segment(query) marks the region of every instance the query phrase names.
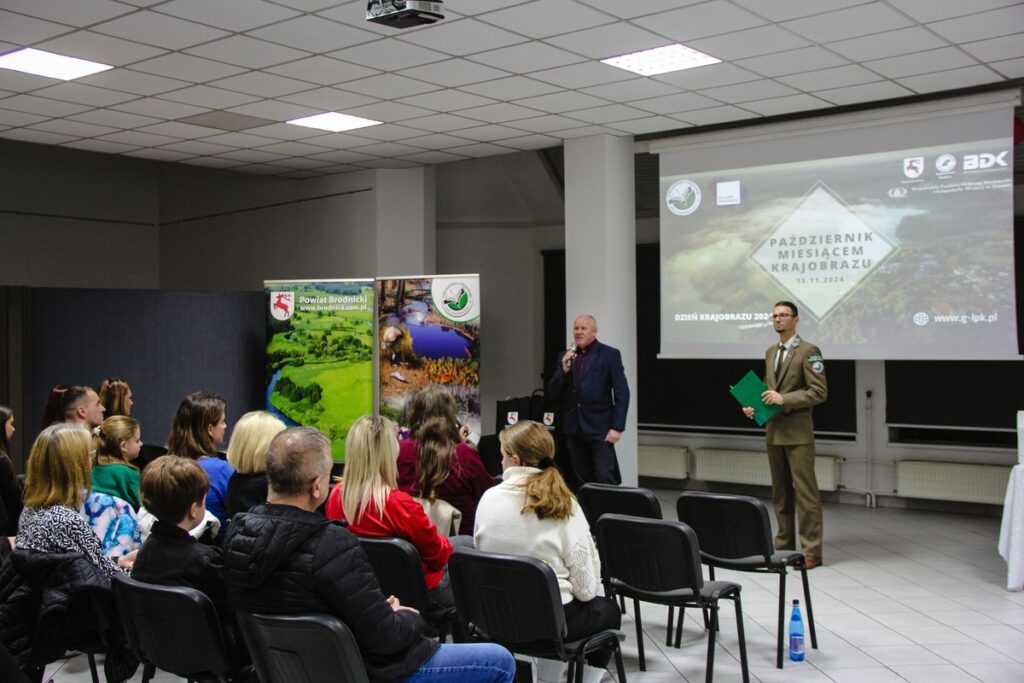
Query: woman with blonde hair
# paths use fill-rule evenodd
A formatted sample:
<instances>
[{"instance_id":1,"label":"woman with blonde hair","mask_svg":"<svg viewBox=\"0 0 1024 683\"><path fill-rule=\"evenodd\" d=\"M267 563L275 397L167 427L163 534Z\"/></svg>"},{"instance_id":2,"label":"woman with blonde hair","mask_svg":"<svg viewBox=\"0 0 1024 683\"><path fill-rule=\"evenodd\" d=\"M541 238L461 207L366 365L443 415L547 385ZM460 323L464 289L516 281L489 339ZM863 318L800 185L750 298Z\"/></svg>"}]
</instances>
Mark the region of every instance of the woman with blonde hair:
<instances>
[{"instance_id":1,"label":"woman with blonde hair","mask_svg":"<svg viewBox=\"0 0 1024 683\"><path fill-rule=\"evenodd\" d=\"M452 552L452 545L448 538L440 535L420 504L396 486L396 460L398 453L397 426L387 418L367 415L360 418L353 424L346 438L344 479L329 494L325 510L328 519L347 520L349 531L357 536L401 538L413 544L418 550L429 596L432 602L440 608L454 606L454 601L445 566Z\"/></svg>"},{"instance_id":2,"label":"woman with blonde hair","mask_svg":"<svg viewBox=\"0 0 1024 683\"><path fill-rule=\"evenodd\" d=\"M138 457L142 444L139 422L133 419L122 415L115 415L104 420L102 424L92 430L94 447L93 464L91 474L93 491L118 497L131 505L137 513L140 506L139 486L140 482L140 470L131 462Z\"/></svg>"},{"instance_id":3,"label":"woman with blonde hair","mask_svg":"<svg viewBox=\"0 0 1024 683\"><path fill-rule=\"evenodd\" d=\"M47 553L82 553L106 575L111 576L122 567L129 567L134 559L134 553L119 558L116 564L105 555L100 540L78 510L83 505L85 496L90 488L90 438L87 430L77 425L58 423L44 429L33 444L27 464L23 511L16 540L16 547Z\"/></svg>"},{"instance_id":4,"label":"woman with blonde hair","mask_svg":"<svg viewBox=\"0 0 1024 683\"><path fill-rule=\"evenodd\" d=\"M235 425L227 452L227 461L235 469L227 485L227 515L229 519L239 512L246 512L254 506L266 502L268 490L266 474L266 452L271 441L278 433L285 430L286 426L279 418L267 411L252 411L243 415Z\"/></svg>"},{"instance_id":5,"label":"woman with blonde hair","mask_svg":"<svg viewBox=\"0 0 1024 683\"><path fill-rule=\"evenodd\" d=\"M621 614L615 602L602 595L600 560L585 516L554 463L555 444L546 427L534 421L521 421L500 433L503 475L502 483L486 492L478 505L474 540L478 549L489 552L532 556L552 567L557 578L566 619L567 640L576 640L605 629L618 629L621 622ZM603 652L588 656L589 664L605 668L611 653Z\"/></svg>"},{"instance_id":6,"label":"woman with blonde hair","mask_svg":"<svg viewBox=\"0 0 1024 683\"><path fill-rule=\"evenodd\" d=\"M131 387L123 379L103 379L99 386L98 393L100 401L104 407L106 416L130 416L133 404Z\"/></svg>"}]
</instances>

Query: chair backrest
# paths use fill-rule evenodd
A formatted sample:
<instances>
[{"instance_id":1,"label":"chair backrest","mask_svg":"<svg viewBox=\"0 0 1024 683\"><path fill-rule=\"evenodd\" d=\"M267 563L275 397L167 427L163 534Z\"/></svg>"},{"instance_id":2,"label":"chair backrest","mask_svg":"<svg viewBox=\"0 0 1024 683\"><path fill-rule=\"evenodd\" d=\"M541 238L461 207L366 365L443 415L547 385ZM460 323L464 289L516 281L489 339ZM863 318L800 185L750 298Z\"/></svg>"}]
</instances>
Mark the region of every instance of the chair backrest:
<instances>
[{"instance_id":1,"label":"chair backrest","mask_svg":"<svg viewBox=\"0 0 1024 683\"><path fill-rule=\"evenodd\" d=\"M237 618L261 683L320 683L327 680L336 683L367 683L369 679L354 636L345 624L334 616L319 614L278 616L238 613Z\"/></svg>"},{"instance_id":2,"label":"chair backrest","mask_svg":"<svg viewBox=\"0 0 1024 683\"><path fill-rule=\"evenodd\" d=\"M704 585L696 533L684 523L666 520L648 519L616 514L606 514L601 516L596 525L602 567L608 576L638 590L657 592L684 589L699 590Z\"/></svg>"},{"instance_id":3,"label":"chair backrest","mask_svg":"<svg viewBox=\"0 0 1024 683\"><path fill-rule=\"evenodd\" d=\"M192 588L149 584L135 580L123 573L116 573L111 582L114 598L132 648L141 660L165 671L191 679L203 674L221 677L232 668L218 616L210 599L200 591Z\"/></svg>"},{"instance_id":4,"label":"chair backrest","mask_svg":"<svg viewBox=\"0 0 1024 683\"><path fill-rule=\"evenodd\" d=\"M578 500L592 529L603 514L611 513L655 519L663 519L661 505L657 498L651 491L641 488L592 483L582 485L577 493Z\"/></svg>"},{"instance_id":5,"label":"chair backrest","mask_svg":"<svg viewBox=\"0 0 1024 683\"><path fill-rule=\"evenodd\" d=\"M415 608L424 613L434 610L429 600L419 553L410 542L397 538L379 538L357 537L361 545L367 554L382 591L386 595L395 595L403 605Z\"/></svg>"},{"instance_id":6,"label":"chair backrest","mask_svg":"<svg viewBox=\"0 0 1024 683\"><path fill-rule=\"evenodd\" d=\"M449 559L449 568L458 615L467 633L480 632L489 640L504 645L514 651L525 645L535 646L539 642L550 643L556 650L561 648L565 630L565 618L557 581L552 568L533 557L489 553L473 549L461 549Z\"/></svg>"},{"instance_id":7,"label":"chair backrest","mask_svg":"<svg viewBox=\"0 0 1024 683\"><path fill-rule=\"evenodd\" d=\"M763 557L767 561L774 552L770 522L766 506L756 497L698 492L683 492L677 501L677 513L679 520L691 526L697 535L704 560L713 564L716 559L734 559L754 557Z\"/></svg>"},{"instance_id":8,"label":"chair backrest","mask_svg":"<svg viewBox=\"0 0 1024 683\"><path fill-rule=\"evenodd\" d=\"M457 535L461 526L462 512L446 501L439 498L432 502L424 498L415 497L414 500L420 503L428 517L434 524L440 534L447 536Z\"/></svg>"}]
</instances>

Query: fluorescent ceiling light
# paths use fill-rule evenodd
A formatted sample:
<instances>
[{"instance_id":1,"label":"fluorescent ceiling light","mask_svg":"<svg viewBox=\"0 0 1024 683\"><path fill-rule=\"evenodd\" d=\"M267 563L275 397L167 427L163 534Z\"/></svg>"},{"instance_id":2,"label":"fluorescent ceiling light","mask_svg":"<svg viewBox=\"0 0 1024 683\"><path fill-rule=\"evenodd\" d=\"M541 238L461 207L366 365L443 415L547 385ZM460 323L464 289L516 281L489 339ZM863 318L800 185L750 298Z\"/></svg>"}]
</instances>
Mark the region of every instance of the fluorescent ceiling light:
<instances>
[{"instance_id":1,"label":"fluorescent ceiling light","mask_svg":"<svg viewBox=\"0 0 1024 683\"><path fill-rule=\"evenodd\" d=\"M30 48L25 48L0 56L0 68L4 68L47 77L64 80L72 80L113 68L113 66L48 52Z\"/></svg>"},{"instance_id":2,"label":"fluorescent ceiling light","mask_svg":"<svg viewBox=\"0 0 1024 683\"><path fill-rule=\"evenodd\" d=\"M722 60L720 60L680 44L674 44L613 57L601 60L603 63L645 76L649 76L718 63Z\"/></svg>"},{"instance_id":3,"label":"fluorescent ceiling light","mask_svg":"<svg viewBox=\"0 0 1024 683\"><path fill-rule=\"evenodd\" d=\"M287 121L286 123L334 132L341 132L381 124L382 122L334 112L329 112Z\"/></svg>"}]
</instances>

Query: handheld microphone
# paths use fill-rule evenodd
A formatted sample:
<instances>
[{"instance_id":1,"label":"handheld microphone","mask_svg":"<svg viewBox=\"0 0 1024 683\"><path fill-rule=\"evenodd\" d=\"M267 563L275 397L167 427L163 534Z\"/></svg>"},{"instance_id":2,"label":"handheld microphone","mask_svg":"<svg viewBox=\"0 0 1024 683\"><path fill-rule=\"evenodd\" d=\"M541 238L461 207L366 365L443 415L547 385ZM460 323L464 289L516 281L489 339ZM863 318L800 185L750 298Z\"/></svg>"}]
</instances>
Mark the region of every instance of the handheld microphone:
<instances>
[{"instance_id":1,"label":"handheld microphone","mask_svg":"<svg viewBox=\"0 0 1024 683\"><path fill-rule=\"evenodd\" d=\"M574 354L578 351L577 345L574 343L568 348L567 352L571 352ZM566 363L567 366L570 370L572 365L575 358L575 355L573 357L568 359Z\"/></svg>"}]
</instances>

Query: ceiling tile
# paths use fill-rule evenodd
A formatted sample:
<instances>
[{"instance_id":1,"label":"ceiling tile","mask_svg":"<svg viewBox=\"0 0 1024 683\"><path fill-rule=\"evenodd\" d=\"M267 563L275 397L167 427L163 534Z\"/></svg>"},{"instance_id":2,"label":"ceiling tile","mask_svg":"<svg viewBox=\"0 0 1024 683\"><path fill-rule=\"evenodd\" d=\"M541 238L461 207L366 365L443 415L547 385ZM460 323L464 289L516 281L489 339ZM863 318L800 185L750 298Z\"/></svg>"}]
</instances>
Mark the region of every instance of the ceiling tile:
<instances>
[{"instance_id":1,"label":"ceiling tile","mask_svg":"<svg viewBox=\"0 0 1024 683\"><path fill-rule=\"evenodd\" d=\"M921 27L913 27L831 43L827 45L828 49L838 53L854 61L863 61L882 58L946 46L948 43L933 33Z\"/></svg>"},{"instance_id":2,"label":"ceiling tile","mask_svg":"<svg viewBox=\"0 0 1024 683\"><path fill-rule=\"evenodd\" d=\"M818 46L812 46L804 48L760 56L755 58L737 61L737 65L749 70L766 76L773 77L842 65L848 63L846 59Z\"/></svg>"},{"instance_id":3,"label":"ceiling tile","mask_svg":"<svg viewBox=\"0 0 1024 683\"><path fill-rule=\"evenodd\" d=\"M1004 60L1024 56L1024 33L1018 33L1012 35L969 43L959 46L964 50L981 60L987 61Z\"/></svg>"},{"instance_id":4,"label":"ceiling tile","mask_svg":"<svg viewBox=\"0 0 1024 683\"><path fill-rule=\"evenodd\" d=\"M66 119L54 119L30 125L30 129L48 132L58 133L78 138L87 138L100 136L116 132L116 129L109 127L74 121Z\"/></svg>"},{"instance_id":5,"label":"ceiling tile","mask_svg":"<svg viewBox=\"0 0 1024 683\"><path fill-rule=\"evenodd\" d=\"M160 98L212 109L223 109L251 102L258 98L253 96L204 85L198 85L162 94Z\"/></svg>"},{"instance_id":6,"label":"ceiling tile","mask_svg":"<svg viewBox=\"0 0 1024 683\"><path fill-rule=\"evenodd\" d=\"M784 22L783 26L817 43L836 41L906 27L912 24L911 20L880 1Z\"/></svg>"},{"instance_id":7,"label":"ceiling tile","mask_svg":"<svg viewBox=\"0 0 1024 683\"><path fill-rule=\"evenodd\" d=\"M620 18L632 18L648 14L674 9L684 5L696 4L705 0L644 0L640 2L625 2L621 0L580 0L585 4Z\"/></svg>"},{"instance_id":8,"label":"ceiling tile","mask_svg":"<svg viewBox=\"0 0 1024 683\"><path fill-rule=\"evenodd\" d=\"M67 82L34 91L34 94L54 99L97 107L106 106L136 99L134 95L74 82Z\"/></svg>"},{"instance_id":9,"label":"ceiling tile","mask_svg":"<svg viewBox=\"0 0 1024 683\"><path fill-rule=\"evenodd\" d=\"M606 124L612 127L627 133L638 135L672 130L681 126L679 121L667 117L659 116L649 117L611 123Z\"/></svg>"},{"instance_id":10,"label":"ceiling tile","mask_svg":"<svg viewBox=\"0 0 1024 683\"><path fill-rule=\"evenodd\" d=\"M874 61L866 62L864 66L890 78L896 78L957 68L976 65L977 61L957 48L949 47Z\"/></svg>"},{"instance_id":11,"label":"ceiling tile","mask_svg":"<svg viewBox=\"0 0 1024 683\"><path fill-rule=\"evenodd\" d=\"M466 160L466 156L454 154L448 152L434 151L422 152L409 155L405 155L399 158L426 164L438 164Z\"/></svg>"},{"instance_id":12,"label":"ceiling tile","mask_svg":"<svg viewBox=\"0 0 1024 683\"><path fill-rule=\"evenodd\" d=\"M167 120L181 118L206 112L205 108L148 97L114 106L116 110Z\"/></svg>"},{"instance_id":13,"label":"ceiling tile","mask_svg":"<svg viewBox=\"0 0 1024 683\"><path fill-rule=\"evenodd\" d=\"M594 125L554 132L551 134L566 139L570 139L589 136L607 134L620 137L626 135L622 132L611 128Z\"/></svg>"},{"instance_id":14,"label":"ceiling tile","mask_svg":"<svg viewBox=\"0 0 1024 683\"><path fill-rule=\"evenodd\" d=\"M55 145L76 140L74 136L63 135L58 133L53 133L34 130L26 128L14 128L0 132L0 137L26 142Z\"/></svg>"},{"instance_id":15,"label":"ceiling tile","mask_svg":"<svg viewBox=\"0 0 1024 683\"><path fill-rule=\"evenodd\" d=\"M1024 78L1024 57L992 63L988 65L993 69L1007 78Z\"/></svg>"},{"instance_id":16,"label":"ceiling tile","mask_svg":"<svg viewBox=\"0 0 1024 683\"><path fill-rule=\"evenodd\" d=\"M453 89L445 89L404 98L398 101L404 104L426 108L441 112L448 112L473 107L482 106L495 103L492 99Z\"/></svg>"},{"instance_id":17,"label":"ceiling tile","mask_svg":"<svg viewBox=\"0 0 1024 683\"><path fill-rule=\"evenodd\" d=\"M577 63L586 60L580 56L538 41L533 41L478 54L470 58L474 61L510 71L517 71L522 73Z\"/></svg>"},{"instance_id":18,"label":"ceiling tile","mask_svg":"<svg viewBox=\"0 0 1024 683\"><path fill-rule=\"evenodd\" d=\"M961 16L1019 3L1019 0L972 0L968 3L961 0L887 0L891 5L920 22L925 23Z\"/></svg>"},{"instance_id":19,"label":"ceiling tile","mask_svg":"<svg viewBox=\"0 0 1024 683\"><path fill-rule=\"evenodd\" d=\"M367 154L371 154L381 156L400 156L404 154L411 154L423 151L419 148L394 142L379 142L355 148L356 150Z\"/></svg>"},{"instance_id":20,"label":"ceiling tile","mask_svg":"<svg viewBox=\"0 0 1024 683\"><path fill-rule=\"evenodd\" d=\"M898 83L918 93L934 92L978 85L1001 81L1003 77L984 66L975 66L897 79Z\"/></svg>"},{"instance_id":21,"label":"ceiling tile","mask_svg":"<svg viewBox=\"0 0 1024 683\"><path fill-rule=\"evenodd\" d=\"M98 139L116 142L123 144L144 147L152 147L170 144L179 141L171 137L134 131L122 131L98 138Z\"/></svg>"},{"instance_id":22,"label":"ceiling tile","mask_svg":"<svg viewBox=\"0 0 1024 683\"><path fill-rule=\"evenodd\" d=\"M200 83L243 73L245 69L219 62L179 53L171 53L132 65L133 70L136 70L185 81Z\"/></svg>"},{"instance_id":23,"label":"ceiling tile","mask_svg":"<svg viewBox=\"0 0 1024 683\"><path fill-rule=\"evenodd\" d=\"M138 128L137 131L169 136L174 138L189 139L202 138L222 133L217 129L189 124L176 121L166 121L144 127Z\"/></svg>"},{"instance_id":24,"label":"ceiling tile","mask_svg":"<svg viewBox=\"0 0 1024 683\"><path fill-rule=\"evenodd\" d=\"M384 122L393 122L425 116L433 113L431 110L412 106L393 101L385 101L348 109L346 113L361 117Z\"/></svg>"},{"instance_id":25,"label":"ceiling tile","mask_svg":"<svg viewBox=\"0 0 1024 683\"><path fill-rule=\"evenodd\" d=\"M689 46L721 60L731 61L758 55L767 55L775 52L807 46L808 41L793 33L774 25L752 28L719 36L688 42Z\"/></svg>"},{"instance_id":26,"label":"ceiling tile","mask_svg":"<svg viewBox=\"0 0 1024 683\"><path fill-rule=\"evenodd\" d=\"M149 159L159 161L175 162L189 159L193 155L186 154L165 149L153 148L146 148L126 153L127 156Z\"/></svg>"},{"instance_id":27,"label":"ceiling tile","mask_svg":"<svg viewBox=\"0 0 1024 683\"><path fill-rule=\"evenodd\" d=\"M0 10L0 40L9 42L18 45L30 45L70 31L70 27L34 18Z\"/></svg>"},{"instance_id":28,"label":"ceiling tile","mask_svg":"<svg viewBox=\"0 0 1024 683\"><path fill-rule=\"evenodd\" d=\"M84 26L103 21L134 11L134 8L109 0L91 0L87 2L61 2L57 0L3 0L4 9L40 19L49 20L72 26Z\"/></svg>"},{"instance_id":29,"label":"ceiling tile","mask_svg":"<svg viewBox=\"0 0 1024 683\"><path fill-rule=\"evenodd\" d=\"M283 101L307 106L326 111L340 111L378 101L375 98L334 88L318 88L277 98Z\"/></svg>"},{"instance_id":30,"label":"ceiling tile","mask_svg":"<svg viewBox=\"0 0 1024 683\"><path fill-rule=\"evenodd\" d=\"M282 122L274 124L247 129L245 132L256 135L264 136L280 140L297 140L318 137L323 135L323 131L313 129L306 127L287 124Z\"/></svg>"},{"instance_id":31,"label":"ceiling tile","mask_svg":"<svg viewBox=\"0 0 1024 683\"><path fill-rule=\"evenodd\" d=\"M949 40L960 43L973 41L1019 33L1024 23L1024 4L1018 4L1013 6L986 12L982 12L959 18L946 20L928 24L928 28Z\"/></svg>"},{"instance_id":32,"label":"ceiling tile","mask_svg":"<svg viewBox=\"0 0 1024 683\"><path fill-rule=\"evenodd\" d=\"M310 158L294 157L285 157L278 160L272 161L273 164L287 168L304 169L311 169L322 168L333 164L327 161L318 160Z\"/></svg>"},{"instance_id":33,"label":"ceiling tile","mask_svg":"<svg viewBox=\"0 0 1024 683\"><path fill-rule=\"evenodd\" d=\"M514 152L519 150L502 145L490 143L475 143L451 148L452 152L463 155L476 158L506 154Z\"/></svg>"},{"instance_id":34,"label":"ceiling tile","mask_svg":"<svg viewBox=\"0 0 1024 683\"><path fill-rule=\"evenodd\" d=\"M376 34L322 18L307 15L248 32L249 35L285 45L301 46L306 50L318 53L328 52L377 39Z\"/></svg>"},{"instance_id":35,"label":"ceiling tile","mask_svg":"<svg viewBox=\"0 0 1024 683\"><path fill-rule=\"evenodd\" d=\"M635 78L636 75L624 70L594 61L589 61L582 63L530 73L530 77L539 80L561 86L567 89L576 89Z\"/></svg>"},{"instance_id":36,"label":"ceiling tile","mask_svg":"<svg viewBox=\"0 0 1024 683\"><path fill-rule=\"evenodd\" d=\"M245 31L296 16L298 12L259 0L217 0L213 2L206 0L176 0L160 5L156 11L235 32Z\"/></svg>"},{"instance_id":37,"label":"ceiling tile","mask_svg":"<svg viewBox=\"0 0 1024 683\"><path fill-rule=\"evenodd\" d=\"M831 106L829 103L807 94L802 93L794 95L743 103L744 108L765 116L769 116L820 109L825 109Z\"/></svg>"},{"instance_id":38,"label":"ceiling tile","mask_svg":"<svg viewBox=\"0 0 1024 683\"><path fill-rule=\"evenodd\" d=\"M817 97L837 105L844 105L865 102L871 102L913 95L911 91L891 81L878 81L878 82L833 89L817 91L813 93Z\"/></svg>"},{"instance_id":39,"label":"ceiling tile","mask_svg":"<svg viewBox=\"0 0 1024 683\"><path fill-rule=\"evenodd\" d=\"M380 158L359 163L358 166L368 168L383 168L392 169L413 168L421 165L416 162L390 158Z\"/></svg>"},{"instance_id":40,"label":"ceiling tile","mask_svg":"<svg viewBox=\"0 0 1024 683\"><path fill-rule=\"evenodd\" d=\"M548 115L544 116L534 117L506 122L507 126L536 133L543 133L558 130L563 130L574 125L581 125L579 121L558 115Z\"/></svg>"},{"instance_id":41,"label":"ceiling tile","mask_svg":"<svg viewBox=\"0 0 1024 683\"><path fill-rule=\"evenodd\" d=\"M584 29L614 21L612 17L571 0L537 0L528 3L489 13L480 17L481 20L510 31L535 38L542 38Z\"/></svg>"},{"instance_id":42,"label":"ceiling tile","mask_svg":"<svg viewBox=\"0 0 1024 683\"><path fill-rule=\"evenodd\" d=\"M713 0L697 5L678 9L636 19L635 23L654 32L671 38L680 42L684 42L710 36L724 34L766 24L765 20L735 6L725 0Z\"/></svg>"},{"instance_id":43,"label":"ceiling tile","mask_svg":"<svg viewBox=\"0 0 1024 683\"><path fill-rule=\"evenodd\" d=\"M378 70L357 65L323 56L314 56L308 58L268 68L267 71L282 76L289 77L324 85L333 85L378 74Z\"/></svg>"},{"instance_id":44,"label":"ceiling tile","mask_svg":"<svg viewBox=\"0 0 1024 683\"><path fill-rule=\"evenodd\" d=\"M669 115L692 110L718 106L720 102L705 96L694 93L680 93L672 95L636 101L630 103L635 107L652 113Z\"/></svg>"},{"instance_id":45,"label":"ceiling tile","mask_svg":"<svg viewBox=\"0 0 1024 683\"><path fill-rule=\"evenodd\" d=\"M378 70L393 71L448 59L449 55L395 39L384 39L331 52L327 56Z\"/></svg>"},{"instance_id":46,"label":"ceiling tile","mask_svg":"<svg viewBox=\"0 0 1024 683\"><path fill-rule=\"evenodd\" d=\"M51 117L67 116L85 111L92 107L24 94L20 94L0 100L0 107L7 109Z\"/></svg>"},{"instance_id":47,"label":"ceiling tile","mask_svg":"<svg viewBox=\"0 0 1024 683\"><path fill-rule=\"evenodd\" d=\"M526 41L526 38L469 18L452 22L433 25L428 31L419 31L402 37L405 41L453 55L460 56L494 49Z\"/></svg>"},{"instance_id":48,"label":"ceiling tile","mask_svg":"<svg viewBox=\"0 0 1024 683\"><path fill-rule=\"evenodd\" d=\"M678 88L647 78L641 77L619 82L594 86L582 89L583 93L615 102L628 102L641 99L646 99L679 93Z\"/></svg>"},{"instance_id":49,"label":"ceiling tile","mask_svg":"<svg viewBox=\"0 0 1024 683\"><path fill-rule=\"evenodd\" d=\"M248 163L261 163L286 158L284 155L267 152L261 150L249 149L239 149L230 152L226 152L219 155L220 157Z\"/></svg>"},{"instance_id":50,"label":"ceiling tile","mask_svg":"<svg viewBox=\"0 0 1024 683\"><path fill-rule=\"evenodd\" d=\"M669 39L629 24L610 24L550 38L545 41L570 51L595 59L601 59L670 44Z\"/></svg>"},{"instance_id":51,"label":"ceiling tile","mask_svg":"<svg viewBox=\"0 0 1024 683\"><path fill-rule=\"evenodd\" d=\"M860 66L849 65L792 75L779 77L777 80L796 89L807 91L841 87L882 80L879 75Z\"/></svg>"},{"instance_id":52,"label":"ceiling tile","mask_svg":"<svg viewBox=\"0 0 1024 683\"><path fill-rule=\"evenodd\" d=\"M528 150L541 149L560 146L563 143L561 139L545 135L536 134L518 137L502 139L500 144L520 150Z\"/></svg>"},{"instance_id":53,"label":"ceiling tile","mask_svg":"<svg viewBox=\"0 0 1024 683\"><path fill-rule=\"evenodd\" d=\"M80 79L77 82L140 95L154 95L182 88L192 84L176 79L166 78L127 69L114 69Z\"/></svg>"},{"instance_id":54,"label":"ceiling tile","mask_svg":"<svg viewBox=\"0 0 1024 683\"><path fill-rule=\"evenodd\" d=\"M198 56L249 68L258 69L296 60L308 56L306 52L245 36L236 35L191 48L185 51Z\"/></svg>"},{"instance_id":55,"label":"ceiling tile","mask_svg":"<svg viewBox=\"0 0 1024 683\"><path fill-rule=\"evenodd\" d=\"M203 138L203 141L231 147L244 148L258 147L273 144L278 141L271 138L251 134L243 132L231 132L227 133L223 133ZM264 159L252 159L252 161L261 161Z\"/></svg>"},{"instance_id":56,"label":"ceiling tile","mask_svg":"<svg viewBox=\"0 0 1024 683\"><path fill-rule=\"evenodd\" d=\"M476 94L497 99L512 100L552 93L558 91L559 87L522 76L510 76L489 81L462 86L460 89Z\"/></svg>"},{"instance_id":57,"label":"ceiling tile","mask_svg":"<svg viewBox=\"0 0 1024 683\"><path fill-rule=\"evenodd\" d=\"M311 84L262 72L252 71L245 73L211 82L210 85L266 98L289 94L314 88Z\"/></svg>"},{"instance_id":58,"label":"ceiling tile","mask_svg":"<svg viewBox=\"0 0 1024 683\"><path fill-rule=\"evenodd\" d=\"M663 74L654 77L656 80L671 84L683 89L694 90L756 80L760 76L750 71L728 63L720 63L701 67Z\"/></svg>"},{"instance_id":59,"label":"ceiling tile","mask_svg":"<svg viewBox=\"0 0 1024 683\"><path fill-rule=\"evenodd\" d=\"M387 141L402 140L423 135L424 131L404 125L386 123L382 125L368 127L356 130L346 137L352 140L359 138L368 138L372 140ZM335 134L335 138L342 134ZM353 146L359 142L352 142Z\"/></svg>"},{"instance_id":60,"label":"ceiling tile","mask_svg":"<svg viewBox=\"0 0 1024 683\"><path fill-rule=\"evenodd\" d=\"M47 116L12 110L4 108L0 108L0 125L11 126L25 126L48 120ZM0 101L0 107L3 107L3 101Z\"/></svg>"},{"instance_id":61,"label":"ceiling tile","mask_svg":"<svg viewBox=\"0 0 1024 683\"><path fill-rule=\"evenodd\" d=\"M545 95L516 100L516 103L542 112L553 113L558 113L606 104L604 100L577 92L563 91Z\"/></svg>"},{"instance_id":62,"label":"ceiling tile","mask_svg":"<svg viewBox=\"0 0 1024 683\"><path fill-rule=\"evenodd\" d=\"M162 148L187 154L202 155L212 155L227 152L232 150L232 148L203 141L192 140L182 141L162 146Z\"/></svg>"},{"instance_id":63,"label":"ceiling tile","mask_svg":"<svg viewBox=\"0 0 1024 683\"><path fill-rule=\"evenodd\" d=\"M648 112L621 104L613 104L600 107L586 109L569 112L564 115L568 117L595 124L607 124L641 118L650 117Z\"/></svg>"},{"instance_id":64,"label":"ceiling tile","mask_svg":"<svg viewBox=\"0 0 1024 683\"><path fill-rule=\"evenodd\" d=\"M63 146L86 151L109 154L125 154L139 148L136 146L128 145L107 141L103 141L91 139L83 139L65 143Z\"/></svg>"},{"instance_id":65,"label":"ceiling tile","mask_svg":"<svg viewBox=\"0 0 1024 683\"><path fill-rule=\"evenodd\" d=\"M344 89L370 96L386 99L409 96L438 89L436 87L403 76L392 74L383 74L345 83Z\"/></svg>"},{"instance_id":66,"label":"ceiling tile","mask_svg":"<svg viewBox=\"0 0 1024 683\"><path fill-rule=\"evenodd\" d=\"M775 81L765 79L757 81L713 88L701 91L702 94L720 101L728 103L740 103L755 100L759 100L787 95L796 94L796 90Z\"/></svg>"},{"instance_id":67,"label":"ceiling tile","mask_svg":"<svg viewBox=\"0 0 1024 683\"><path fill-rule=\"evenodd\" d=\"M73 120L121 129L131 129L160 122L160 119L107 109L96 109L71 116L68 120Z\"/></svg>"},{"instance_id":68,"label":"ceiling tile","mask_svg":"<svg viewBox=\"0 0 1024 683\"><path fill-rule=\"evenodd\" d=\"M49 78L7 69L0 69L0 89L16 92L26 92L51 85L63 83L60 79L53 79Z\"/></svg>"},{"instance_id":69,"label":"ceiling tile","mask_svg":"<svg viewBox=\"0 0 1024 683\"><path fill-rule=\"evenodd\" d=\"M507 72L496 69L464 59L451 59L443 62L439 62L403 70L402 73L410 77L426 81L447 87L457 87L488 80L498 79L507 76Z\"/></svg>"},{"instance_id":70,"label":"ceiling tile","mask_svg":"<svg viewBox=\"0 0 1024 683\"><path fill-rule=\"evenodd\" d=\"M234 161L217 157L184 155L180 163L215 168L232 168L241 167L242 165ZM244 167L245 172L257 174L261 173L266 174L274 174L281 170L277 167L269 166L262 167L258 165L249 165Z\"/></svg>"},{"instance_id":71,"label":"ceiling tile","mask_svg":"<svg viewBox=\"0 0 1024 683\"><path fill-rule=\"evenodd\" d=\"M181 49L227 36L224 31L160 14L146 9L114 20L91 27L93 31L129 40L133 40L169 49Z\"/></svg>"},{"instance_id":72,"label":"ceiling tile","mask_svg":"<svg viewBox=\"0 0 1024 683\"><path fill-rule=\"evenodd\" d=\"M488 142L521 136L522 131L512 127L494 124L488 125L468 128L458 131L460 137L482 142ZM572 121L572 124L578 125L578 121Z\"/></svg>"},{"instance_id":73,"label":"ceiling tile","mask_svg":"<svg viewBox=\"0 0 1024 683\"><path fill-rule=\"evenodd\" d=\"M411 127L433 132L440 132L455 131L469 127L474 127L479 125L479 121L474 120L451 114L435 114L435 115L411 119L404 121L405 124Z\"/></svg>"},{"instance_id":74,"label":"ceiling tile","mask_svg":"<svg viewBox=\"0 0 1024 683\"><path fill-rule=\"evenodd\" d=\"M463 116L492 123L497 123L534 116L541 112L517 104L507 103L499 103L490 105L462 110L458 113Z\"/></svg>"},{"instance_id":75,"label":"ceiling tile","mask_svg":"<svg viewBox=\"0 0 1024 683\"><path fill-rule=\"evenodd\" d=\"M774 22L779 22L809 15L822 13L859 4L863 4L864 0L814 0L814 2L795 2L791 0L732 0L737 4Z\"/></svg>"},{"instance_id":76,"label":"ceiling tile","mask_svg":"<svg viewBox=\"0 0 1024 683\"><path fill-rule=\"evenodd\" d=\"M248 104L232 107L227 111L284 122L293 119L311 115L318 112L307 107L270 99L265 99ZM288 126L292 128L303 128L300 126ZM323 130L314 132L322 134Z\"/></svg>"},{"instance_id":77,"label":"ceiling tile","mask_svg":"<svg viewBox=\"0 0 1024 683\"><path fill-rule=\"evenodd\" d=\"M471 140L460 137L438 133L410 138L404 141L405 143L426 149L435 150L445 149L454 146L472 144Z\"/></svg>"},{"instance_id":78,"label":"ceiling tile","mask_svg":"<svg viewBox=\"0 0 1024 683\"><path fill-rule=\"evenodd\" d=\"M708 125L733 121L760 118L755 113L733 106L721 106L687 112L675 117L684 122L699 126Z\"/></svg>"},{"instance_id":79,"label":"ceiling tile","mask_svg":"<svg viewBox=\"0 0 1024 683\"><path fill-rule=\"evenodd\" d=\"M329 148L302 142L290 141L286 142L280 142L259 148L263 151L291 156L297 156L317 154L329 151Z\"/></svg>"},{"instance_id":80,"label":"ceiling tile","mask_svg":"<svg viewBox=\"0 0 1024 683\"><path fill-rule=\"evenodd\" d=\"M163 49L88 31L80 30L49 40L34 46L40 49L115 66L119 66L154 57L164 53Z\"/></svg>"}]
</instances>

